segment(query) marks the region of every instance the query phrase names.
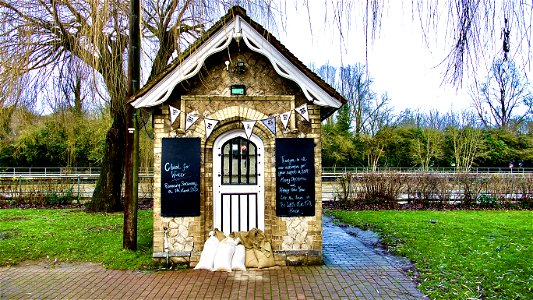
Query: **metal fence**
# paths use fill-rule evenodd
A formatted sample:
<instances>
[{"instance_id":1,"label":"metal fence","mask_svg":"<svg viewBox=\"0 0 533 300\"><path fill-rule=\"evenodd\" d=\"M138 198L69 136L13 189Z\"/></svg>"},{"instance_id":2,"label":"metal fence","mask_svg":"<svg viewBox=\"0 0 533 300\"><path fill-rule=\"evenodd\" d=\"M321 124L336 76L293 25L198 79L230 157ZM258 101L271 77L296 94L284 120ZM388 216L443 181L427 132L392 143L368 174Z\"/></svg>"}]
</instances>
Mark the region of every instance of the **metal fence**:
<instances>
[{"instance_id":1,"label":"metal fence","mask_svg":"<svg viewBox=\"0 0 533 300\"><path fill-rule=\"evenodd\" d=\"M426 172L433 173L470 173L474 174L499 173L533 173L533 167L515 167L511 168L507 167L472 167L467 170L463 170L453 167L432 167L426 170L415 167L379 167L374 169L370 167L324 167L321 171L325 174L365 173L374 172L380 173L387 172L412 173Z\"/></svg>"},{"instance_id":2,"label":"metal fence","mask_svg":"<svg viewBox=\"0 0 533 300\"><path fill-rule=\"evenodd\" d=\"M97 178L99 176L101 168L99 167L0 167L0 178L8 178L17 177L29 178L27 177L36 178L44 178L48 177L53 178L76 178L80 177L89 178L93 177ZM141 168L139 171L140 176L153 176L153 168Z\"/></svg>"},{"instance_id":3,"label":"metal fence","mask_svg":"<svg viewBox=\"0 0 533 300\"><path fill-rule=\"evenodd\" d=\"M100 167L0 167L0 199L9 199L27 197L48 197L52 195L67 195L79 200L86 199L91 197L100 171ZM370 168L354 167L349 168L345 167L340 168L326 167L322 169L323 193L323 199L327 201L334 198L339 189L338 180L346 174L358 176L370 173L389 173L413 175L425 173L448 175L459 172L454 168L432 168L429 172L414 168L379 168L374 170ZM533 168L503 168L494 167L490 168L473 168L468 174L478 174L482 177L491 174L503 174L507 176L521 174L533 174ZM153 198L153 169L146 168L139 171L139 198Z\"/></svg>"},{"instance_id":4,"label":"metal fence","mask_svg":"<svg viewBox=\"0 0 533 300\"><path fill-rule=\"evenodd\" d=\"M55 173L48 170L40 172L34 169L30 171L28 170L6 173L0 173L0 199L48 199L52 197L67 197L73 200L82 201L91 197L93 193L99 174L93 171L84 173ZM153 173L139 173L139 198L153 198Z\"/></svg>"}]
</instances>

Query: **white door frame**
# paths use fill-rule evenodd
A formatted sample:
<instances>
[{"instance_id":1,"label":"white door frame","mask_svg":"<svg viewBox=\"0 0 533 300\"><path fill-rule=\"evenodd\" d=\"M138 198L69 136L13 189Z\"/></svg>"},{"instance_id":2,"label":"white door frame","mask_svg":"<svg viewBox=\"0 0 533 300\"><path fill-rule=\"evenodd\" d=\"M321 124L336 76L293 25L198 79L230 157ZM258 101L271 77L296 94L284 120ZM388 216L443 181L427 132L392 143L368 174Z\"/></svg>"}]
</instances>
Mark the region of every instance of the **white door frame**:
<instances>
[{"instance_id":1,"label":"white door frame","mask_svg":"<svg viewBox=\"0 0 533 300\"><path fill-rule=\"evenodd\" d=\"M233 217L242 218L249 218L250 216L245 215L245 211L251 211L248 209L239 209L242 204L240 199L244 197L253 198L256 204L250 204L257 213L254 219L253 226L264 231L264 212L265 208L264 201L264 145L262 140L253 133L249 140L256 145L257 173L257 184L244 184L222 185L221 157L223 144L231 139L238 137L247 138L244 130L234 130L225 133L216 138L213 148L213 219L214 228L224 231L228 235L231 228L235 228L235 223L241 224L239 220L233 219L232 225L228 228L222 224L222 216L221 209L224 213L224 217L227 213L231 213ZM227 201L222 199L223 195L228 196L236 201ZM228 224L226 219L223 224ZM240 225L242 229L245 225ZM248 227L246 230L252 229Z\"/></svg>"}]
</instances>

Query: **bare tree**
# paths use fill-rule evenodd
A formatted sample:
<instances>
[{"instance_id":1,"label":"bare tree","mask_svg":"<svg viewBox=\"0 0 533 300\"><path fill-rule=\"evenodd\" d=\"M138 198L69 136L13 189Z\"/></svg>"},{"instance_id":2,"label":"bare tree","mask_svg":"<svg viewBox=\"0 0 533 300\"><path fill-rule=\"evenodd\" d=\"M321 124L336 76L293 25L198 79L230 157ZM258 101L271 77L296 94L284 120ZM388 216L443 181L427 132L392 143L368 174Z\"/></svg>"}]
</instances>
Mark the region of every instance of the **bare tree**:
<instances>
[{"instance_id":1,"label":"bare tree","mask_svg":"<svg viewBox=\"0 0 533 300\"><path fill-rule=\"evenodd\" d=\"M390 98L386 92L379 97L372 89L373 80L368 78L368 74L363 64L356 64L354 65L342 66L339 68L329 65L323 65L317 68L313 64L309 67L320 76L325 81L340 92L347 100L348 114L348 118L351 122L350 126L356 136L360 136L364 134L374 135L384 126L388 124L392 113L392 107L389 106Z\"/></svg>"},{"instance_id":2,"label":"bare tree","mask_svg":"<svg viewBox=\"0 0 533 300\"><path fill-rule=\"evenodd\" d=\"M496 59L493 63L490 72L485 81L479 87L477 84L472 86L470 93L471 98L474 106L480 119L486 127L494 127L507 129L511 129L512 123L518 127L527 115L531 114L531 103L533 96L529 90L529 86L512 61L504 58L505 59Z\"/></svg>"},{"instance_id":3,"label":"bare tree","mask_svg":"<svg viewBox=\"0 0 533 300\"><path fill-rule=\"evenodd\" d=\"M318 75L326 82L334 88L336 89L340 88L338 86L337 72L338 68L330 65L328 64L320 66L317 68L314 64L310 64L310 69L312 70Z\"/></svg>"},{"instance_id":4,"label":"bare tree","mask_svg":"<svg viewBox=\"0 0 533 300\"><path fill-rule=\"evenodd\" d=\"M383 137L373 136L365 136L363 139L365 143L365 154L367 158L367 163L369 167L370 167L372 171L376 171L378 166L379 161L385 152L384 149L385 145Z\"/></svg>"},{"instance_id":5,"label":"bare tree","mask_svg":"<svg viewBox=\"0 0 533 300\"><path fill-rule=\"evenodd\" d=\"M358 136L364 132L365 124L369 116L370 106L370 102L377 96L371 89L372 80L366 78L365 66L361 64L356 64L340 68L340 77L339 81L340 92L348 101L347 105L350 107L350 113L353 124L354 133Z\"/></svg>"},{"instance_id":6,"label":"bare tree","mask_svg":"<svg viewBox=\"0 0 533 300\"><path fill-rule=\"evenodd\" d=\"M328 64L322 65L318 67L313 63L309 65L309 68L319 76L327 83L335 89L338 90L338 85L337 72L338 68L330 65ZM327 124L332 125L334 124L334 118L330 118L326 119Z\"/></svg>"},{"instance_id":7,"label":"bare tree","mask_svg":"<svg viewBox=\"0 0 533 300\"><path fill-rule=\"evenodd\" d=\"M365 144L364 149L364 153L367 158L367 163L372 171L376 171L381 158L385 153L385 146L392 140L394 131L393 127L385 126L378 131L375 135L364 135L362 138Z\"/></svg>"},{"instance_id":8,"label":"bare tree","mask_svg":"<svg viewBox=\"0 0 533 300\"><path fill-rule=\"evenodd\" d=\"M363 134L367 134L374 135L379 129L388 119L391 109L388 105L391 100L386 93L380 97L372 90L372 79L368 78L365 66L361 64L355 64L342 67L340 69L338 88L343 96L347 99L354 132L357 137Z\"/></svg>"},{"instance_id":9,"label":"bare tree","mask_svg":"<svg viewBox=\"0 0 533 300\"><path fill-rule=\"evenodd\" d=\"M417 135L413 144L412 145L412 155L424 171L428 171L432 162L443 157L444 153L443 148L444 142L444 138L442 131L444 128L444 119L438 111L433 110L428 113L420 116L421 121L418 127Z\"/></svg>"},{"instance_id":10,"label":"bare tree","mask_svg":"<svg viewBox=\"0 0 533 300\"><path fill-rule=\"evenodd\" d=\"M447 117L448 121L448 125L445 131L453 152L454 161L453 163L457 171L461 171L468 172L476 159L483 155L485 148L485 143L483 137L483 131L477 126L475 116L468 112L464 112L461 114L449 114Z\"/></svg>"},{"instance_id":11,"label":"bare tree","mask_svg":"<svg viewBox=\"0 0 533 300\"><path fill-rule=\"evenodd\" d=\"M393 118L393 108L389 105L391 100L386 92L379 97L373 98L369 108L371 108L368 112L368 118L366 119L366 123L365 130L366 134L373 135L377 134L381 129L391 125L391 121Z\"/></svg>"}]
</instances>

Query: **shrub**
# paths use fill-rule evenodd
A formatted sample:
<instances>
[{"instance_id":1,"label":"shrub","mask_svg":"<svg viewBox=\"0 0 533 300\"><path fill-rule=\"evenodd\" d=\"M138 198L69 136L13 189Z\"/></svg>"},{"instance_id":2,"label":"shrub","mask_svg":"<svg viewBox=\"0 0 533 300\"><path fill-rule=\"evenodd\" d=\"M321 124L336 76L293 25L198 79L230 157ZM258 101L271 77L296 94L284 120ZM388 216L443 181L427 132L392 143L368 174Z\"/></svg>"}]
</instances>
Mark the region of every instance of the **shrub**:
<instances>
[{"instance_id":1,"label":"shrub","mask_svg":"<svg viewBox=\"0 0 533 300\"><path fill-rule=\"evenodd\" d=\"M338 181L339 189L336 195L338 208L351 209L378 209L399 207L398 201L401 194L407 194L410 208L454 208L458 206L465 208L488 208L529 209L533 207L533 174L500 174L490 175L486 174L456 173L443 174L435 173L413 173L409 174L393 173L374 173L347 173Z\"/></svg>"},{"instance_id":2,"label":"shrub","mask_svg":"<svg viewBox=\"0 0 533 300\"><path fill-rule=\"evenodd\" d=\"M407 187L405 192L407 193L408 199L416 205L419 204L426 208L431 207L433 202L438 200L438 207L444 207L445 203L451 200L451 194L452 186L448 177L444 175L436 173L416 173L407 178L408 182L406 184Z\"/></svg>"},{"instance_id":3,"label":"shrub","mask_svg":"<svg viewBox=\"0 0 533 300\"><path fill-rule=\"evenodd\" d=\"M335 200L337 200L340 207L344 209L353 207L353 198L352 191L351 187L352 187L353 174L348 172L344 174L337 181L339 185L340 189L337 190L335 194Z\"/></svg>"},{"instance_id":4,"label":"shrub","mask_svg":"<svg viewBox=\"0 0 533 300\"><path fill-rule=\"evenodd\" d=\"M483 208L495 208L498 204L496 200L493 196L488 195L485 193L481 193L483 194L479 195L477 201L476 201L479 206Z\"/></svg>"},{"instance_id":5,"label":"shrub","mask_svg":"<svg viewBox=\"0 0 533 300\"><path fill-rule=\"evenodd\" d=\"M61 206L71 204L72 202L75 198L72 193L72 188L70 188L60 193L52 192L50 192L44 200L44 204L47 206Z\"/></svg>"},{"instance_id":6,"label":"shrub","mask_svg":"<svg viewBox=\"0 0 533 300\"><path fill-rule=\"evenodd\" d=\"M405 176L398 173L377 173L373 172L371 173L353 174L349 173L345 174L339 181L340 189L337 193L338 201L338 205L343 208L369 208L373 209L386 208L394 208L397 204L397 200L402 190L405 183Z\"/></svg>"}]
</instances>

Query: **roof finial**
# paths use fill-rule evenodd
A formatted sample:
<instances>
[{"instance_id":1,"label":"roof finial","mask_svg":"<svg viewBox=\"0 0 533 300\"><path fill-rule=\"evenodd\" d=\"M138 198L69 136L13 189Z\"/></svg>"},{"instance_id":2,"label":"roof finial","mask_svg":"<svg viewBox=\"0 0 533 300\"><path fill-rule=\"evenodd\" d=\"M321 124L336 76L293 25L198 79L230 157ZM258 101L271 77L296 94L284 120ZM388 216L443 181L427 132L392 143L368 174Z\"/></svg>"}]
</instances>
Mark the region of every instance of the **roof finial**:
<instances>
[{"instance_id":1,"label":"roof finial","mask_svg":"<svg viewBox=\"0 0 533 300\"><path fill-rule=\"evenodd\" d=\"M246 10L242 7L239 5L235 5L228 10L228 14L231 13L237 14L246 15Z\"/></svg>"}]
</instances>

